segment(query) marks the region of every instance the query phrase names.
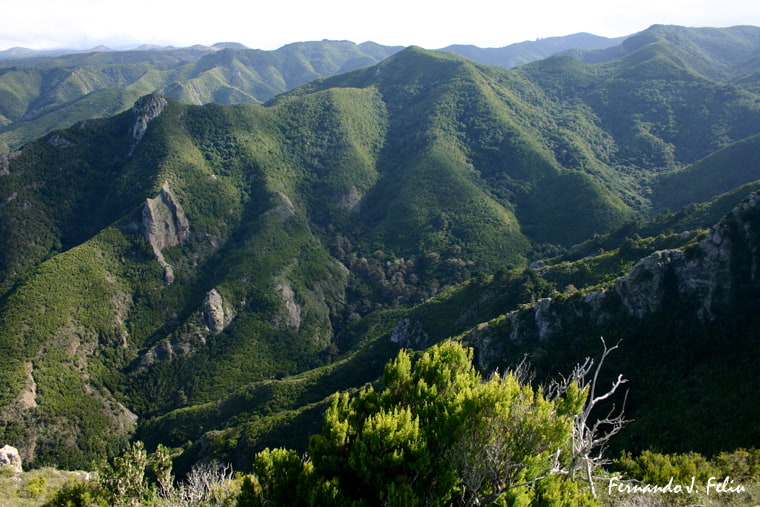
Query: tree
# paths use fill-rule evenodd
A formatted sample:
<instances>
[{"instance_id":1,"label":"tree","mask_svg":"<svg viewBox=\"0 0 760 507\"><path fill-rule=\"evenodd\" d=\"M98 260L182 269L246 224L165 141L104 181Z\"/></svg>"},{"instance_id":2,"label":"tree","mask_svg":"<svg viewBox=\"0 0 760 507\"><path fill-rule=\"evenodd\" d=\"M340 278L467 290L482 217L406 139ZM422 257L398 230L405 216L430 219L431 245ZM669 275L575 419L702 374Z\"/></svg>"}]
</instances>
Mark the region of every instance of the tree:
<instances>
[{"instance_id":1,"label":"tree","mask_svg":"<svg viewBox=\"0 0 760 507\"><path fill-rule=\"evenodd\" d=\"M122 455L114 458L112 464L101 468L99 481L103 489L108 492L114 505L139 505L149 490L144 479L146 467L148 466L148 457L143 442L138 441L129 445Z\"/></svg>"},{"instance_id":2,"label":"tree","mask_svg":"<svg viewBox=\"0 0 760 507\"><path fill-rule=\"evenodd\" d=\"M175 486L172 471L171 450L160 444L154 455L147 455L141 440L129 445L122 454L114 458L111 463L102 464L97 472L96 479L92 481L75 481L68 483L56 493L46 506L85 506L92 507L149 505L159 507L163 506L180 507L202 506L207 507L227 505L238 495L239 485L232 479L232 468L228 465L224 466L216 462L195 464L185 480ZM149 467L153 470L153 477L146 473Z\"/></svg>"},{"instance_id":3,"label":"tree","mask_svg":"<svg viewBox=\"0 0 760 507\"><path fill-rule=\"evenodd\" d=\"M539 390L535 391L527 384L522 384L510 373L502 377L496 374L478 390L472 411L468 415L462 436L454 447L455 466L462 485L461 496L463 503L478 505L493 502L507 492L519 487L530 486L548 477L556 468L556 460L572 431L572 420L583 405L585 394L581 389L568 390L566 397L557 404L550 400Z\"/></svg>"},{"instance_id":4,"label":"tree","mask_svg":"<svg viewBox=\"0 0 760 507\"><path fill-rule=\"evenodd\" d=\"M173 465L170 450L162 444L159 443L152 461L152 465L156 478L156 482L158 486L160 494L165 497L169 494L173 487L174 478L172 472L172 467Z\"/></svg>"},{"instance_id":5,"label":"tree","mask_svg":"<svg viewBox=\"0 0 760 507\"><path fill-rule=\"evenodd\" d=\"M595 433L599 426L589 425L591 408L610 395L593 397L599 367L608 353L606 349L591 383L584 381L593 362L587 361L568 378L554 384L549 391L533 387L519 370L483 378L472 364L472 350L456 342L445 342L431 348L414 361L410 351L402 351L387 365L379 386L368 386L353 394L337 393L326 413L322 431L310 440L308 457L300 458L291 451L265 451L257 456L254 467L257 471L241 496L241 505L261 505L266 501L248 502L251 498L284 500L280 493L292 492L306 483L311 489L308 503L315 504L315 497L339 505L358 502L368 505L480 505L496 502L538 503L542 505L566 505L595 502L574 480L578 468L591 466L590 477L598 460L588 449L598 450L598 439L591 438L591 447L576 445Z\"/></svg>"},{"instance_id":6,"label":"tree","mask_svg":"<svg viewBox=\"0 0 760 507\"><path fill-rule=\"evenodd\" d=\"M245 477L240 498L238 502L238 507L253 507L267 505L307 505L307 491L305 491L305 485L310 482L308 478L312 467L306 462L293 450L279 448L275 449L267 449L257 454L254 464L254 474Z\"/></svg>"}]
</instances>

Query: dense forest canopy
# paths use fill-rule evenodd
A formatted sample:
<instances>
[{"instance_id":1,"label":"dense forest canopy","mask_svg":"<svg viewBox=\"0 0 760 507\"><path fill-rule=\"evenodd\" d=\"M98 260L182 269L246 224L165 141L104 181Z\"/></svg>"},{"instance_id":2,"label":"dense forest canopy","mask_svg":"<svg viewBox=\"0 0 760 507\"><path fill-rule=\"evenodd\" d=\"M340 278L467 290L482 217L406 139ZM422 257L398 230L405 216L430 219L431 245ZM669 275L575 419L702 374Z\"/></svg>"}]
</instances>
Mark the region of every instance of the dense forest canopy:
<instances>
[{"instance_id":1,"label":"dense forest canopy","mask_svg":"<svg viewBox=\"0 0 760 507\"><path fill-rule=\"evenodd\" d=\"M359 498L338 484L370 484L374 463L360 464L365 451L344 460L352 470L329 469L326 417L347 432L362 433L355 424L372 425L384 435L404 434L402 467L451 466L431 444L436 424L456 424L417 412L423 404L392 399L387 363L424 365L425 350L453 340L472 348L466 397L440 403L471 403L475 415L482 389L508 389L507 383L479 382L495 370L508 372L525 357L534 377L521 385L541 428L554 428L551 447L558 450L572 411L539 389L599 352L600 335L620 346L599 374L604 383L622 373L627 380L626 414L632 421L609 441L608 452L641 476L651 453L702 453L711 459L757 443L757 343L760 113L759 28L703 29L656 26L608 48L562 53L513 68L489 66L449 52L335 43L313 48L316 60L294 88L270 73L282 86L261 104L176 100L144 88L129 90L131 107L113 116L83 120L0 155L0 377L0 443L10 442L33 467L91 468L95 459L117 456L130 441L134 458L168 448L179 476L214 458L248 473L265 460L281 460L352 500ZM463 495L464 476L446 468L413 485L388 475L374 490L377 503L394 495ZM224 70L245 56L255 63L276 57L225 49L202 55L191 65ZM546 468L548 455L539 453L521 466ZM487 497L503 487L493 481L482 490ZM313 456L312 471L299 458L304 451ZM34 74L20 63L13 76ZM105 56L78 55L85 63ZM380 467L393 476L393 462Z\"/></svg>"}]
</instances>

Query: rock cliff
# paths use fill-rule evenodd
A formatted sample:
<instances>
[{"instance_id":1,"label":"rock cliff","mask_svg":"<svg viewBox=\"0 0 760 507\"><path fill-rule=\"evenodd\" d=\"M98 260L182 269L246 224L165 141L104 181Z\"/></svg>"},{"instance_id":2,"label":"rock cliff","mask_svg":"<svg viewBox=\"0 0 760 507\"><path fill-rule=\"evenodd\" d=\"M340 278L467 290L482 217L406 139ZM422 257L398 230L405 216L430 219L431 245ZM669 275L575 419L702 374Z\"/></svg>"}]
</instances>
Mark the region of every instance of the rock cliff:
<instances>
[{"instance_id":1,"label":"rock cliff","mask_svg":"<svg viewBox=\"0 0 760 507\"><path fill-rule=\"evenodd\" d=\"M295 293L286 279L277 284L275 289L281 297L286 313L281 323L284 325L295 329L299 329L301 325L301 306L296 302Z\"/></svg>"},{"instance_id":2,"label":"rock cliff","mask_svg":"<svg viewBox=\"0 0 760 507\"><path fill-rule=\"evenodd\" d=\"M0 466L10 466L15 470L17 474L23 472L22 466L22 462L18 451L16 448L9 445L4 445L0 450Z\"/></svg>"},{"instance_id":3,"label":"rock cliff","mask_svg":"<svg viewBox=\"0 0 760 507\"><path fill-rule=\"evenodd\" d=\"M540 345L570 329L618 325L622 322L637 322L667 310L674 302L688 310L689 318L703 326L721 319L730 319L735 308L746 305L747 299L760 298L760 193L751 193L695 244L685 249L669 249L657 251L639 260L627 275L600 289L539 300L482 323L463 334L462 338L476 349L478 360L482 366L497 365L511 347L531 343ZM424 326L412 314L399 322L390 334L390 340L404 347L423 348L440 338L426 332Z\"/></svg>"},{"instance_id":4,"label":"rock cliff","mask_svg":"<svg viewBox=\"0 0 760 507\"><path fill-rule=\"evenodd\" d=\"M466 334L465 339L478 349L479 360L484 365L495 361L503 353L505 339L517 345L527 341L544 342L563 329L572 328L580 322L603 324L623 317L641 320L663 309L666 303L678 300L681 304L693 309L693 318L705 325L720 317L730 315L733 305L739 304L749 294L760 294L760 277L757 269L760 258L760 193L752 193L732 210L695 245L687 249L676 249L657 251L637 262L628 275L620 278L608 287L574 297L546 298L479 326Z\"/></svg>"},{"instance_id":5,"label":"rock cliff","mask_svg":"<svg viewBox=\"0 0 760 507\"><path fill-rule=\"evenodd\" d=\"M164 269L166 283L171 284L175 278L172 266L166 261L162 252L164 248L181 244L189 237L189 223L180 204L170 189L168 183L164 182L158 195L154 198L147 199L143 209L142 218L143 232L146 239L151 246L158 261Z\"/></svg>"},{"instance_id":6,"label":"rock cliff","mask_svg":"<svg viewBox=\"0 0 760 507\"><path fill-rule=\"evenodd\" d=\"M138 100L132 108L132 112L135 117L135 121L133 125L131 133L132 137L132 141L129 155L132 155L137 144L141 141L147 130L148 124L154 119L159 116L167 104L167 100L163 97L158 95L148 95Z\"/></svg>"},{"instance_id":7,"label":"rock cliff","mask_svg":"<svg viewBox=\"0 0 760 507\"><path fill-rule=\"evenodd\" d=\"M235 317L236 313L232 305L225 301L217 289L214 288L208 291L200 307L194 314L188 325L183 331L173 335L155 344L143 354L138 363L138 368L147 368L157 361L173 360L175 357L194 353L206 344L209 336L221 333L232 321Z\"/></svg>"},{"instance_id":8,"label":"rock cliff","mask_svg":"<svg viewBox=\"0 0 760 507\"><path fill-rule=\"evenodd\" d=\"M207 294L203 302L203 319L206 326L211 333L218 334L224 330L234 317L234 312L229 306L225 304L221 295L216 289L211 289Z\"/></svg>"},{"instance_id":9,"label":"rock cliff","mask_svg":"<svg viewBox=\"0 0 760 507\"><path fill-rule=\"evenodd\" d=\"M9 169L10 161L17 157L21 154L21 150L12 152L0 154L0 176L9 174Z\"/></svg>"}]
</instances>

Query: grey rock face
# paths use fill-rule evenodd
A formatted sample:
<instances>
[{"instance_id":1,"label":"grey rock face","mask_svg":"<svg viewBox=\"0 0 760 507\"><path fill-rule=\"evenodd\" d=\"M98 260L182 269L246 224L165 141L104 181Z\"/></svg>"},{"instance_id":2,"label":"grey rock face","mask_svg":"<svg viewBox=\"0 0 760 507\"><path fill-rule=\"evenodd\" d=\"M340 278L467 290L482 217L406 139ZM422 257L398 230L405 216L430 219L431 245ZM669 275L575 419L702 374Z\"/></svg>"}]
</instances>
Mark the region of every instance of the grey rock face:
<instances>
[{"instance_id":1,"label":"grey rock face","mask_svg":"<svg viewBox=\"0 0 760 507\"><path fill-rule=\"evenodd\" d=\"M133 142L129 154L131 157L135 148L145 134L149 123L154 119L160 115L167 103L165 98L158 95L149 95L138 100L133 107L132 111L135 116L135 122L132 129L132 136Z\"/></svg>"},{"instance_id":2,"label":"grey rock face","mask_svg":"<svg viewBox=\"0 0 760 507\"><path fill-rule=\"evenodd\" d=\"M9 174L9 169L10 161L20 155L22 151L15 151L8 153L0 154L0 176L7 175Z\"/></svg>"},{"instance_id":3,"label":"grey rock face","mask_svg":"<svg viewBox=\"0 0 760 507\"><path fill-rule=\"evenodd\" d=\"M162 252L164 248L181 244L189 237L189 223L180 204L165 181L159 193L155 198L147 199L143 209L142 218L143 231L146 239L152 248L157 260L165 270L165 281L170 284L174 279L173 267L167 263Z\"/></svg>"},{"instance_id":4,"label":"grey rock face","mask_svg":"<svg viewBox=\"0 0 760 507\"><path fill-rule=\"evenodd\" d=\"M286 310L286 315L282 323L287 326L295 329L299 329L301 324L301 308L296 301L294 292L288 282L284 281L276 285L276 290L280 295Z\"/></svg>"},{"instance_id":5,"label":"grey rock face","mask_svg":"<svg viewBox=\"0 0 760 507\"><path fill-rule=\"evenodd\" d=\"M215 289L211 289L207 294L203 303L203 316L205 324L212 333L217 334L222 332L229 324L234 316L230 310L225 307L223 299L220 293Z\"/></svg>"},{"instance_id":6,"label":"grey rock face","mask_svg":"<svg viewBox=\"0 0 760 507\"><path fill-rule=\"evenodd\" d=\"M497 359L506 341L518 344L530 341L545 341L565 328L571 328L581 322L602 324L625 314L635 319L643 319L663 309L670 298L677 298L694 309L694 319L705 324L731 314L733 306L740 304L743 292L760 292L760 193L752 193L731 211L694 246L685 250L677 249L657 251L639 260L629 273L606 288L587 293L582 297L565 299L561 302L546 298L480 325L467 333L466 340L477 348L481 365ZM399 323L390 338L405 343L410 342L409 321Z\"/></svg>"},{"instance_id":7,"label":"grey rock face","mask_svg":"<svg viewBox=\"0 0 760 507\"><path fill-rule=\"evenodd\" d=\"M4 445L0 450L0 466L10 466L15 469L16 473L20 473L23 471L22 466L22 462L20 457L19 452L16 448L9 445Z\"/></svg>"},{"instance_id":8,"label":"grey rock face","mask_svg":"<svg viewBox=\"0 0 760 507\"><path fill-rule=\"evenodd\" d=\"M428 335L424 330L419 322L415 320L414 321L409 318L404 318L395 325L390 334L390 341L403 347L412 348L419 348L426 345L429 341Z\"/></svg>"}]
</instances>

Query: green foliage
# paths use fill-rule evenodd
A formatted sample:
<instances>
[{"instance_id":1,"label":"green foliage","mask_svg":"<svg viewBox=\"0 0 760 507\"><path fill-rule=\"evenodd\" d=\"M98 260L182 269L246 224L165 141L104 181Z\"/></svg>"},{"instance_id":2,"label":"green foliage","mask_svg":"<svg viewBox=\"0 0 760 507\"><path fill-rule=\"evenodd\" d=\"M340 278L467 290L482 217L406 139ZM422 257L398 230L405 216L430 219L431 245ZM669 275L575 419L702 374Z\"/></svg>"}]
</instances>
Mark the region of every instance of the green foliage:
<instances>
[{"instance_id":1,"label":"green foliage","mask_svg":"<svg viewBox=\"0 0 760 507\"><path fill-rule=\"evenodd\" d=\"M162 493L170 491L173 486L174 478L172 474L172 468L173 464L170 449L160 443L157 447L153 458L152 467L155 477L156 482Z\"/></svg>"},{"instance_id":2,"label":"green foliage","mask_svg":"<svg viewBox=\"0 0 760 507\"><path fill-rule=\"evenodd\" d=\"M39 498L47 493L47 481L45 477L32 477L28 482L26 488L28 495L34 498Z\"/></svg>"},{"instance_id":3,"label":"green foliage","mask_svg":"<svg viewBox=\"0 0 760 507\"><path fill-rule=\"evenodd\" d=\"M697 453L667 454L645 451L634 457L631 453L625 452L611 464L610 473L621 480L636 481L628 483L663 487L669 484L682 485L682 491L678 493L665 493L646 495L650 499L678 498L680 502L699 503L705 505L753 505L760 496L760 490L757 486L760 475L760 452L756 449L738 449L731 452L723 452L709 459ZM615 488L610 488L607 500L612 506L621 495ZM728 486L735 490L716 494L715 484L722 484L726 477Z\"/></svg>"},{"instance_id":4,"label":"green foliage","mask_svg":"<svg viewBox=\"0 0 760 507\"><path fill-rule=\"evenodd\" d=\"M47 467L39 469L27 469L19 474L14 474L10 477L0 477L0 504L22 507L38 507L48 502L62 489L82 482L82 478L86 476L84 472L69 472Z\"/></svg>"},{"instance_id":5,"label":"green foliage","mask_svg":"<svg viewBox=\"0 0 760 507\"><path fill-rule=\"evenodd\" d=\"M12 361L4 367L21 369L8 375L11 380L23 371L22 386L32 374L38 396L38 419L29 421L21 435L7 435L22 442L36 439L41 434L44 419L65 416L76 422L74 428L60 429L54 451L47 457L74 468L87 467L96 455L106 455L116 447L124 436L120 431L114 431L108 405L114 401L101 387L118 380L118 373L110 370L123 360L118 348L126 331L118 315L124 309L112 303L124 301L127 284L117 276L120 270L115 261L119 247L118 235L104 232L101 237L53 258L39 266L34 281L15 292L7 299L2 317L9 330L0 337ZM90 360L84 350L93 350L99 347L106 349L117 348L114 352ZM99 388L96 396L91 395L92 386ZM89 380L81 373L86 369Z\"/></svg>"},{"instance_id":6,"label":"green foliage","mask_svg":"<svg viewBox=\"0 0 760 507\"><path fill-rule=\"evenodd\" d=\"M706 483L709 477L717 475L718 470L703 456L696 453L668 455L649 451L644 451L635 458L629 453L625 453L614 462L614 469L619 471L627 477L651 484L667 484L672 477L676 483L689 483L694 476L701 483Z\"/></svg>"},{"instance_id":7,"label":"green foliage","mask_svg":"<svg viewBox=\"0 0 760 507\"><path fill-rule=\"evenodd\" d=\"M326 413L322 432L312 437L309 448L310 461L304 462L292 451L266 450L255 457L253 477L239 500L241 506L275 498L285 504L305 502L306 495L292 496L297 477L310 477L304 483L317 492L334 491L337 503L360 502L371 505L402 502L406 505L424 504L477 503L487 498L490 503L506 494L528 500L538 498L547 505L562 505L567 502L561 479L539 489L533 488L551 472L553 456L570 441L572 417L584 406L586 393L577 389L568 391L566 398L551 400L510 374L483 379L472 367L472 351L450 341L431 348L415 361L405 350L385 366L381 391L367 386L354 396L344 393L336 395Z\"/></svg>"},{"instance_id":8,"label":"green foliage","mask_svg":"<svg viewBox=\"0 0 760 507\"><path fill-rule=\"evenodd\" d=\"M233 498L239 494L242 480L234 480L228 467L220 467L215 464L197 464L184 479L176 484L172 480L172 463L169 449L160 445L154 455L147 454L141 441L136 441L128 446L110 462L105 462L101 464L94 480L75 480L67 482L45 505L53 507L88 506L133 506L140 505L163 506L217 506L230 505Z\"/></svg>"},{"instance_id":9,"label":"green foliage","mask_svg":"<svg viewBox=\"0 0 760 507\"><path fill-rule=\"evenodd\" d=\"M54 507L106 507L112 505L107 495L96 485L92 483L79 480L69 482L63 486L45 506Z\"/></svg>"},{"instance_id":10,"label":"green foliage","mask_svg":"<svg viewBox=\"0 0 760 507\"><path fill-rule=\"evenodd\" d=\"M713 197L750 182L760 179L760 169L755 161L760 141L760 136L751 136L719 150L693 164L672 173L662 175L656 187L656 193L653 197L654 204L657 209L678 209L689 204L707 201Z\"/></svg>"},{"instance_id":11,"label":"green foliage","mask_svg":"<svg viewBox=\"0 0 760 507\"><path fill-rule=\"evenodd\" d=\"M287 45L275 51L265 51L237 48L217 49L197 47L164 50L97 52L25 59L21 61L0 62L0 117L9 123L0 128L0 153L13 150L53 130L68 127L80 121L116 114L129 108L138 97L161 90L163 94L187 104L224 103L261 103L280 93L313 79L376 63L400 49L391 47L358 45L345 41L322 41Z\"/></svg>"},{"instance_id":12,"label":"green foliage","mask_svg":"<svg viewBox=\"0 0 760 507\"><path fill-rule=\"evenodd\" d=\"M748 368L751 320L744 311L757 297L744 283L740 308L707 329L694 329L688 302L669 299L670 306L644 322L633 322L620 307L606 323L577 310L586 296L608 286L650 252L694 244L701 229L731 208L752 187L759 109L753 93L723 82L731 72L706 65L724 46L696 31L677 32L657 27L618 50L618 58L597 65L561 56L509 71L480 65L454 55L409 48L377 65L309 83L262 106L185 106L171 100L135 145L132 111L55 132L0 160L0 349L5 359L0 374L0 436L35 450L35 463L84 468L94 457L112 456L132 431L133 418L119 403L137 414L139 436L153 448L162 441L194 453L205 433L214 451L246 466L261 448L292 443L301 451L327 396L376 379L397 348L386 336L404 317L410 320L406 346L422 348L452 336L491 340L491 353L476 356L480 365L503 366L526 352L547 379L587 354L592 333L623 335L631 346L624 362L644 386L631 402L637 413L635 451L658 438L666 451L701 444L729 449L755 438L749 427L713 442L692 429L657 432L655 422L686 410L705 426L714 408L752 392L723 367L734 360ZM190 100L244 100L357 63L355 45L293 46L279 55L319 54L319 70L300 57L290 61L297 70L291 84L273 66L251 91L250 52L229 49L206 55L166 52L161 70L143 63L144 54L121 55L138 66L119 66L102 53L45 62L49 69L66 62L49 104L112 81L130 90L97 91L78 104L112 102L115 108L130 96L177 81L177 93ZM365 451L417 438L416 444L394 450L422 469L431 457L428 421L442 407L398 405L382 397L383 412L367 413L355 434L366 434ZM175 275L170 285L143 234L143 205L166 184L182 206L191 229L186 242L162 250ZM567 319L549 342L515 341L510 326L536 316L538 302ZM44 83L33 65L7 72L8 115L19 114ZM404 470L391 451L378 476L391 484L383 495L409 498L412 470ZM212 333L203 299L213 288L223 296L225 330ZM643 223L653 210L711 196L718 178L728 194ZM689 363L720 381L703 386L697 373L684 373ZM674 380L675 389L654 397L660 375ZM711 333L732 350L710 354ZM357 470L372 470L363 451L352 459ZM441 386L426 380L418 395L432 396ZM658 368L643 367L652 350L658 350ZM750 280L751 270L731 274L731 281ZM343 486L328 478L324 495ZM749 421L756 410L751 407L736 420ZM383 48L374 48L370 60L383 58ZM730 32L737 43L748 36Z\"/></svg>"},{"instance_id":13,"label":"green foliage","mask_svg":"<svg viewBox=\"0 0 760 507\"><path fill-rule=\"evenodd\" d=\"M148 465L148 458L142 442L137 442L130 445L123 454L114 458L113 463L104 467L100 471L99 484L110 494L110 501L115 505L130 505L134 500L141 501L148 493L145 472Z\"/></svg>"},{"instance_id":14,"label":"green foliage","mask_svg":"<svg viewBox=\"0 0 760 507\"><path fill-rule=\"evenodd\" d=\"M307 505L309 496L315 494L311 491L313 468L310 463L302 461L301 457L294 451L281 448L275 449L266 449L257 454L254 464L254 475L249 475L245 477L243 486L237 503L238 507L250 507L268 505Z\"/></svg>"}]
</instances>

